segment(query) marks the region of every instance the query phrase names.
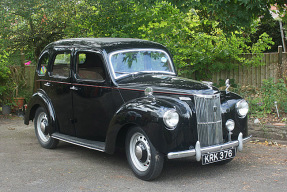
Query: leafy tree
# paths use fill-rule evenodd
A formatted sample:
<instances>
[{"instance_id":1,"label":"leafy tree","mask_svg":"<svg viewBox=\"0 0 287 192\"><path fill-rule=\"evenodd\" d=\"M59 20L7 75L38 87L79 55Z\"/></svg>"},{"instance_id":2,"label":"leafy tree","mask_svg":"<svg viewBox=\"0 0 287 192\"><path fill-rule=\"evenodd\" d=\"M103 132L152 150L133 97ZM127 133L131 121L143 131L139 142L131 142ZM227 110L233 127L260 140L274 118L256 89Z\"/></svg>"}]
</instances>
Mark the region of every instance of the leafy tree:
<instances>
[{"instance_id":1,"label":"leafy tree","mask_svg":"<svg viewBox=\"0 0 287 192\"><path fill-rule=\"evenodd\" d=\"M1 49L0 56L0 102L3 98L3 96L5 92L7 87L6 86L5 84L9 76L10 71L8 67L7 66L7 62L8 54L5 50Z\"/></svg>"},{"instance_id":2,"label":"leafy tree","mask_svg":"<svg viewBox=\"0 0 287 192\"><path fill-rule=\"evenodd\" d=\"M2 0L0 6L0 14L1 20L0 29L0 36L7 40L5 46L6 46L13 50L22 50L29 49L34 50L34 55L35 59L38 57L43 47L52 41L56 40L60 38L64 37L64 32L74 12L74 6L77 2L72 0L68 1L48 0L36 1L38 0L26 0L20 1Z\"/></svg>"},{"instance_id":3,"label":"leafy tree","mask_svg":"<svg viewBox=\"0 0 287 192\"><path fill-rule=\"evenodd\" d=\"M256 65L260 64L261 55L259 55L252 60L246 60L239 54L246 53L260 53L266 49L270 48L271 40L267 34L262 34L257 42L248 47L247 43L251 40L241 31L236 31L227 35L219 26L218 22L205 19L201 19L196 10L191 10L187 13L183 13L175 6L167 2L158 2L153 9L147 10L145 20L150 21L146 24L142 25L139 29L143 38L159 42L165 45L170 49L174 56L175 63L180 74L187 76L191 75L191 73L195 73L197 79L207 78L209 73L216 70L230 69L236 66L241 62L248 64ZM206 24L211 25L211 30L209 33L202 30Z\"/></svg>"},{"instance_id":4,"label":"leafy tree","mask_svg":"<svg viewBox=\"0 0 287 192\"><path fill-rule=\"evenodd\" d=\"M282 12L286 4L286 0L267 0L269 1L263 0L223 0L225 1L219 0L200 0L192 1L187 3L183 0L169 0L183 7L192 7L199 10L199 14L201 18L204 18L210 20L219 22L219 27L225 31L223 32L233 32L237 30L241 30L242 27L249 29L252 25L253 21L259 18L260 16L269 14L270 7L275 4L279 7Z\"/></svg>"},{"instance_id":5,"label":"leafy tree","mask_svg":"<svg viewBox=\"0 0 287 192\"><path fill-rule=\"evenodd\" d=\"M44 46L53 41L61 38L74 37L128 37L141 38L155 41L166 45L172 52L177 67L181 75L188 75L197 71L198 79L206 77L206 71L211 71L224 69L234 67L233 62L227 63L224 61L238 61L247 63L258 64L258 60L248 61L241 58L239 54L246 52L256 53L264 50L269 47L271 42L269 37L265 34L261 35L259 39L252 44L247 45L251 38L242 30L242 26L247 26L253 23L253 18L260 13L263 13L266 8L266 2L262 0L231 0L221 1L213 0L209 1L203 0L192 1L174 0L165 1L151 0L141 0L137 1L123 0L100 0L96 1L90 0L65 0L44 0L39 2L35 0L27 0L19 1L3 0L1 3L0 17L4 19L0 22L0 36L6 40L5 47L9 46L13 50L34 50L34 54L36 59ZM227 6L229 10L222 10ZM255 28L253 24L251 30Z\"/></svg>"},{"instance_id":6,"label":"leafy tree","mask_svg":"<svg viewBox=\"0 0 287 192\"><path fill-rule=\"evenodd\" d=\"M258 40L260 35L264 33L268 34L272 39L272 40L274 43L274 45L272 45L270 50L268 51L277 52L278 50L278 46L283 44L282 43L281 33L280 31L279 22L273 19L271 15L270 14L266 14L259 21L257 26L255 26L257 30L256 31L256 32L250 34L250 43L248 43L248 45L252 45L254 43Z\"/></svg>"}]
</instances>

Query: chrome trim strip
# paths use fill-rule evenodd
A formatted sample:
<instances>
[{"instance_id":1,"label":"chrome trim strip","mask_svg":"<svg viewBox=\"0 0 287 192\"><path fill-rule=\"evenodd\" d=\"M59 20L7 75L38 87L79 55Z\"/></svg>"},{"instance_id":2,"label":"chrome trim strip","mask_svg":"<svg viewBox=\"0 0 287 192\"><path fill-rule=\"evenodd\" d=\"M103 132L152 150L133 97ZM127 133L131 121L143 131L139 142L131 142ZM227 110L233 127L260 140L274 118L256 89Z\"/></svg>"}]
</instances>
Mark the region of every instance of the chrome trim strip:
<instances>
[{"instance_id":1,"label":"chrome trim strip","mask_svg":"<svg viewBox=\"0 0 287 192\"><path fill-rule=\"evenodd\" d=\"M210 146L206 147L200 148L200 153L203 154L209 153L231 148L234 147L238 147L240 142L239 140L235 140L237 141L233 141L219 145ZM196 155L196 149L190 149L192 150L188 150L176 152L171 152L167 154L168 159L175 159L180 158L191 157ZM249 141L252 137L252 135L250 135L242 140L242 143L245 143Z\"/></svg>"},{"instance_id":2,"label":"chrome trim strip","mask_svg":"<svg viewBox=\"0 0 287 192\"><path fill-rule=\"evenodd\" d=\"M185 101L191 101L191 98L189 97L179 97L180 100Z\"/></svg>"},{"instance_id":3,"label":"chrome trim strip","mask_svg":"<svg viewBox=\"0 0 287 192\"><path fill-rule=\"evenodd\" d=\"M210 95L196 94L197 97L206 98L208 99L212 99L216 97L220 96L220 93L217 93Z\"/></svg>"},{"instance_id":4,"label":"chrome trim strip","mask_svg":"<svg viewBox=\"0 0 287 192\"><path fill-rule=\"evenodd\" d=\"M52 134L51 137L55 139L56 139L72 144L83 147L94 150L102 152L105 152L105 149L101 149L100 147L95 147L87 145L83 144L85 143L76 142L66 139L63 138Z\"/></svg>"},{"instance_id":5,"label":"chrome trim strip","mask_svg":"<svg viewBox=\"0 0 287 192\"><path fill-rule=\"evenodd\" d=\"M223 122L220 120L219 121L211 122L201 122L197 123L198 125L202 125L215 124Z\"/></svg>"}]
</instances>

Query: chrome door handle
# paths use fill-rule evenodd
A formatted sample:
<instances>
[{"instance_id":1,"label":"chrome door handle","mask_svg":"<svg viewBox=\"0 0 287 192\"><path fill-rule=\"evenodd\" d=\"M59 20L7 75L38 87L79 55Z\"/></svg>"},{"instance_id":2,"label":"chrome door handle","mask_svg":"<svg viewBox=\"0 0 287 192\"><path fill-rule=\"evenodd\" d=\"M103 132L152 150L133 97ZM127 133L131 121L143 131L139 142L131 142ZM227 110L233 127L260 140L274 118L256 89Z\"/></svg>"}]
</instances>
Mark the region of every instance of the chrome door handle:
<instances>
[{"instance_id":1,"label":"chrome door handle","mask_svg":"<svg viewBox=\"0 0 287 192\"><path fill-rule=\"evenodd\" d=\"M78 90L78 88L74 86L70 87L71 90L76 90L74 91Z\"/></svg>"},{"instance_id":2,"label":"chrome door handle","mask_svg":"<svg viewBox=\"0 0 287 192\"><path fill-rule=\"evenodd\" d=\"M51 86L50 82L47 82L43 85L48 87Z\"/></svg>"}]
</instances>

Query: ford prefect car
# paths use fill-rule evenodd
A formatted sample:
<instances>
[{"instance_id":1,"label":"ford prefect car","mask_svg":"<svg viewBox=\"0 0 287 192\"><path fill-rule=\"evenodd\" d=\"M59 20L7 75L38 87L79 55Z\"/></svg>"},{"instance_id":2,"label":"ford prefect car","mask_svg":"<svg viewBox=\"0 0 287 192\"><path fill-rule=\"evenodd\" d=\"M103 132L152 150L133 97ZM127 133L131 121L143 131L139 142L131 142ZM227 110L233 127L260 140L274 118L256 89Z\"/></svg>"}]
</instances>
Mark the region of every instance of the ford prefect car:
<instances>
[{"instance_id":1,"label":"ford prefect car","mask_svg":"<svg viewBox=\"0 0 287 192\"><path fill-rule=\"evenodd\" d=\"M247 121L248 103L238 95L228 91L228 80L226 90L220 91L208 82L200 82L184 78L178 77L170 53L165 47L158 43L137 39L115 38L78 38L61 40L47 45L40 55L35 76L35 91L28 105L25 116L25 125L34 120L36 136L41 146L48 149L55 148L60 140L91 149L113 154L117 147L124 147L129 165L136 176L144 180L152 180L160 175L165 160L178 158L193 157L204 165L212 163L224 164L231 161L235 156L237 152L243 150L243 144L249 140Z\"/></svg>"}]
</instances>

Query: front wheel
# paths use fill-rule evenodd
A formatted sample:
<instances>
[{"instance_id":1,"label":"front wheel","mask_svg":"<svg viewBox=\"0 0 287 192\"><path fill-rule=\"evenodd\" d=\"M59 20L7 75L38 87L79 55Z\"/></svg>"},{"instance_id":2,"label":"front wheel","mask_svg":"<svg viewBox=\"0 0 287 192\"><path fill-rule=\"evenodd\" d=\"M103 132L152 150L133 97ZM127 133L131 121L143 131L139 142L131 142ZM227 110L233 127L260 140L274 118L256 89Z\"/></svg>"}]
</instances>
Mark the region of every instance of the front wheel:
<instances>
[{"instance_id":1,"label":"front wheel","mask_svg":"<svg viewBox=\"0 0 287 192\"><path fill-rule=\"evenodd\" d=\"M58 142L58 140L51 137L49 133L48 132L48 126L50 126L50 121L48 116L48 112L43 107L39 107L36 111L34 123L35 129L35 133L38 140L42 147L49 149L55 148L57 146Z\"/></svg>"},{"instance_id":2,"label":"front wheel","mask_svg":"<svg viewBox=\"0 0 287 192\"><path fill-rule=\"evenodd\" d=\"M138 127L133 127L128 133L126 139L125 147L126 151L126 155L130 166L137 177L143 180L150 180L154 179L159 176L162 170L164 162L164 158L163 154L159 153L154 147L142 129Z\"/></svg>"}]
</instances>

